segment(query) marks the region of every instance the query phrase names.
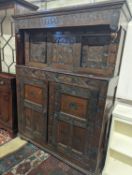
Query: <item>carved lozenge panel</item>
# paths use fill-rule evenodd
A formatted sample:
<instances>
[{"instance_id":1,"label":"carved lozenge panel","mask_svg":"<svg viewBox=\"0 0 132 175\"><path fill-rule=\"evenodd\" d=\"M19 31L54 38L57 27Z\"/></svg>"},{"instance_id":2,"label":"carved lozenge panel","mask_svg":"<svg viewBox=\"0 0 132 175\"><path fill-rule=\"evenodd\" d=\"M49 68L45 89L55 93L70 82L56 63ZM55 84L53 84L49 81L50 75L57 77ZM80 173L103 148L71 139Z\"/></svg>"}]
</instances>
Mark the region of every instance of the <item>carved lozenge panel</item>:
<instances>
[{"instance_id":1,"label":"carved lozenge panel","mask_svg":"<svg viewBox=\"0 0 132 175\"><path fill-rule=\"evenodd\" d=\"M61 99L61 112L65 112L63 113L74 115L76 117L82 118L86 119L87 110L88 104L87 105L87 100L83 98L73 96L65 94L62 94Z\"/></svg>"},{"instance_id":2,"label":"carved lozenge panel","mask_svg":"<svg viewBox=\"0 0 132 175\"><path fill-rule=\"evenodd\" d=\"M42 88L39 88L41 87L26 84L25 85L24 89L25 87L24 91L25 89L25 99L31 102L36 102L34 103L41 104L42 106L43 102L43 92Z\"/></svg>"}]
</instances>

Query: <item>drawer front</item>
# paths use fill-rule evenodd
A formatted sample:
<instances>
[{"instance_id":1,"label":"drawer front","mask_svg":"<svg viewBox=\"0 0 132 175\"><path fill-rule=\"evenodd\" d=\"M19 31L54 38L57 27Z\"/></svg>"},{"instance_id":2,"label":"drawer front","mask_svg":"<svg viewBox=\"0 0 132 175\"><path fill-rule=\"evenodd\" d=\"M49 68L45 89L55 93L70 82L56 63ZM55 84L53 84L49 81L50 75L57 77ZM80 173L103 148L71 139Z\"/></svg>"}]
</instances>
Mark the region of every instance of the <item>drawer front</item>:
<instances>
[{"instance_id":1,"label":"drawer front","mask_svg":"<svg viewBox=\"0 0 132 175\"><path fill-rule=\"evenodd\" d=\"M34 141L42 145L47 141L47 112L48 98L47 100L48 94L48 83L45 81L39 80L41 81L34 79L29 79L31 80L25 79L21 80L17 79L17 83L18 85L17 89L18 93L18 99L19 109L18 113L19 123L19 127L20 133L21 133Z\"/></svg>"},{"instance_id":2,"label":"drawer front","mask_svg":"<svg viewBox=\"0 0 132 175\"><path fill-rule=\"evenodd\" d=\"M94 87L86 88L75 87L75 86L56 83L50 83L50 97L49 128L49 143L53 148L56 151L73 160L73 162L77 161L79 165L83 163L83 167L90 169L91 171L95 170L98 155L99 147L99 141L101 133L101 128L98 124L102 122L102 117L98 116L99 110L98 108L99 102L99 95L100 89ZM101 110L103 110L103 105ZM98 121L96 120L98 117Z\"/></svg>"}]
</instances>

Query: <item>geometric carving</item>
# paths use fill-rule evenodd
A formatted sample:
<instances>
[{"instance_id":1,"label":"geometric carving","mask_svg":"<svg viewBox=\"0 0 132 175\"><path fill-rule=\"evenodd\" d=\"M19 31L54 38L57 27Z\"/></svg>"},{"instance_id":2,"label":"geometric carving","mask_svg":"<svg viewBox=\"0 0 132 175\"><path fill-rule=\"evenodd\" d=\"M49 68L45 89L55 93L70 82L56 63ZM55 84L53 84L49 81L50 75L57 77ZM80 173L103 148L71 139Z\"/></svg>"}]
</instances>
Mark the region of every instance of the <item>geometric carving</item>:
<instances>
[{"instance_id":1,"label":"geometric carving","mask_svg":"<svg viewBox=\"0 0 132 175\"><path fill-rule=\"evenodd\" d=\"M25 92L24 90L25 94L25 99L30 100L28 101L34 102L38 104L43 104L43 95L42 90L43 92L42 88L36 86L30 85L25 84Z\"/></svg>"},{"instance_id":2,"label":"geometric carving","mask_svg":"<svg viewBox=\"0 0 132 175\"><path fill-rule=\"evenodd\" d=\"M80 97L71 96L66 94L62 94L61 97L61 112L65 112L63 113L74 115L76 117L82 118L86 118L86 115L88 106L87 102L88 104L88 100L85 99Z\"/></svg>"}]
</instances>

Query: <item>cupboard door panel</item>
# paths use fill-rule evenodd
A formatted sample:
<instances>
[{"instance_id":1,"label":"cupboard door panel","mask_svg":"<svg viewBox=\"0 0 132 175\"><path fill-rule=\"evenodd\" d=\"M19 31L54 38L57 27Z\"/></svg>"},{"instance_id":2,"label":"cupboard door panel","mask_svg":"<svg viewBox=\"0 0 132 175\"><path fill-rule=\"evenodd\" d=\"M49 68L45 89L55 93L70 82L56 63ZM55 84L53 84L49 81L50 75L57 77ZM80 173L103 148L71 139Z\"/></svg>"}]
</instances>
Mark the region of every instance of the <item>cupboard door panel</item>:
<instances>
[{"instance_id":1,"label":"cupboard door panel","mask_svg":"<svg viewBox=\"0 0 132 175\"><path fill-rule=\"evenodd\" d=\"M69 143L69 138L67 137L69 133L70 127L68 124L62 121L60 121L58 122L57 131L58 131L57 134L57 142L62 145L66 147L67 147L67 146Z\"/></svg>"},{"instance_id":2,"label":"cupboard door panel","mask_svg":"<svg viewBox=\"0 0 132 175\"><path fill-rule=\"evenodd\" d=\"M95 120L97 116L98 110L99 93L99 89L95 87L84 88L58 83L50 83L50 98L49 123L48 121L49 127L49 138L48 142L55 151L61 154L65 157L70 157L68 158L73 160L84 164L84 166L90 166L94 169L96 166L96 162L98 154L97 152L99 143L99 138L95 138L96 146L92 150L92 146L90 142L96 132L95 124ZM92 157L92 161L90 160Z\"/></svg>"},{"instance_id":3,"label":"cupboard door panel","mask_svg":"<svg viewBox=\"0 0 132 175\"><path fill-rule=\"evenodd\" d=\"M80 153L81 154L82 152L82 155L85 149L85 141L86 143L85 139L86 133L86 129L80 127L74 126L73 129L73 134L72 147L72 151L79 154Z\"/></svg>"},{"instance_id":4,"label":"cupboard door panel","mask_svg":"<svg viewBox=\"0 0 132 175\"><path fill-rule=\"evenodd\" d=\"M19 118L20 132L21 132L26 136L27 136L34 141L38 143L43 144L47 141L47 115L48 95L48 85L47 81L39 81L35 79L30 79L32 80L26 79L24 79L24 80L20 82L18 80L19 89L20 87L21 94L19 94L19 100L21 105L19 107L19 113L20 117Z\"/></svg>"},{"instance_id":5,"label":"cupboard door panel","mask_svg":"<svg viewBox=\"0 0 132 175\"><path fill-rule=\"evenodd\" d=\"M4 122L6 124L10 124L11 120L10 122L11 119L10 116L12 115L11 104L12 103L11 98L11 93L6 91L1 91L0 89L0 118L1 122Z\"/></svg>"},{"instance_id":6,"label":"cupboard door panel","mask_svg":"<svg viewBox=\"0 0 132 175\"><path fill-rule=\"evenodd\" d=\"M62 94L61 99L61 111L67 114L69 114L80 118L84 118L86 117L86 113L88 104L86 103L88 103L86 99L81 98L65 94Z\"/></svg>"},{"instance_id":7,"label":"cupboard door panel","mask_svg":"<svg viewBox=\"0 0 132 175\"><path fill-rule=\"evenodd\" d=\"M38 104L42 104L43 102L43 93L42 95L43 91L42 88L41 88L37 86L30 85L26 84L25 87L25 99L29 100L30 101L34 102Z\"/></svg>"},{"instance_id":8,"label":"cupboard door panel","mask_svg":"<svg viewBox=\"0 0 132 175\"><path fill-rule=\"evenodd\" d=\"M23 125L25 129L24 130L25 132L31 134L33 130L32 125L33 121L32 120L32 110L30 108L26 108L25 106L24 111L24 119L23 117L24 122Z\"/></svg>"}]
</instances>

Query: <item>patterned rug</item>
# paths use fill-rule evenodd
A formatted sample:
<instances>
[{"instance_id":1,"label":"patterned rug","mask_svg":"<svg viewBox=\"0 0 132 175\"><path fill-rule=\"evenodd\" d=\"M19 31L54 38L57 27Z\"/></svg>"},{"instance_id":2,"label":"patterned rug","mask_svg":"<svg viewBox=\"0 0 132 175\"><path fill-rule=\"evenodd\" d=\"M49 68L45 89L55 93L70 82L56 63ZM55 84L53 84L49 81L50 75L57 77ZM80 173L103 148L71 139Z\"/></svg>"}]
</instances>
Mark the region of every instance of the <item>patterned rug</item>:
<instances>
[{"instance_id":1,"label":"patterned rug","mask_svg":"<svg viewBox=\"0 0 132 175\"><path fill-rule=\"evenodd\" d=\"M6 143L12 139L8 132L2 129L0 129L0 146Z\"/></svg>"},{"instance_id":2,"label":"patterned rug","mask_svg":"<svg viewBox=\"0 0 132 175\"><path fill-rule=\"evenodd\" d=\"M27 143L19 149L7 155L0 159L0 175L84 175L67 165L61 161L60 161L54 157L46 153L32 144L31 143ZM7 144L9 145L9 141Z\"/></svg>"}]
</instances>

